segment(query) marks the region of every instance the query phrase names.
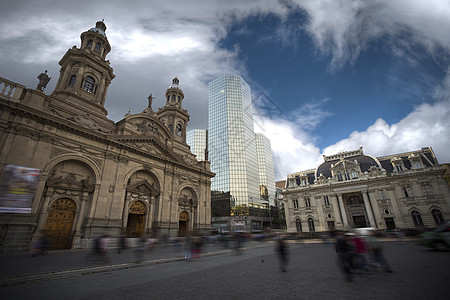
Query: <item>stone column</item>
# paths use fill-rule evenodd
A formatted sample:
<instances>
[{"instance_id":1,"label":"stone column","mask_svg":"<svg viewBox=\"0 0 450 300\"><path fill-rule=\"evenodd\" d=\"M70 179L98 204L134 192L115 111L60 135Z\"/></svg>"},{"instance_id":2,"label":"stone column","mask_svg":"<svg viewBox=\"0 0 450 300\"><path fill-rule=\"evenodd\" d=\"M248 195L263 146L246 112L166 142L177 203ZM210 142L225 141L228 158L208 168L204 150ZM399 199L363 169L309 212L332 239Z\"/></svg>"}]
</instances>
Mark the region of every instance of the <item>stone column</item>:
<instances>
[{"instance_id":1,"label":"stone column","mask_svg":"<svg viewBox=\"0 0 450 300\"><path fill-rule=\"evenodd\" d=\"M41 233L39 232L44 229L48 213L48 206L51 199L54 193L54 191L53 187L49 187L45 195L43 204L42 205L39 216L39 219L36 232L37 234Z\"/></svg>"},{"instance_id":2,"label":"stone column","mask_svg":"<svg viewBox=\"0 0 450 300\"><path fill-rule=\"evenodd\" d=\"M342 194L337 194L338 202L340 210L342 217L343 224L344 230L347 230L349 226L348 221L346 214L345 208L342 197Z\"/></svg>"},{"instance_id":3,"label":"stone column","mask_svg":"<svg viewBox=\"0 0 450 300\"><path fill-rule=\"evenodd\" d=\"M129 210L128 209L131 196L131 193L127 191L124 203L122 218L122 232L127 229L128 214Z\"/></svg>"},{"instance_id":4,"label":"stone column","mask_svg":"<svg viewBox=\"0 0 450 300\"><path fill-rule=\"evenodd\" d=\"M74 85L75 90L76 89L80 87L83 79L84 69L84 65L82 65L78 70L76 81ZM83 89L82 86L81 89Z\"/></svg>"},{"instance_id":5,"label":"stone column","mask_svg":"<svg viewBox=\"0 0 450 300\"><path fill-rule=\"evenodd\" d=\"M81 232L82 222L85 215L84 211L88 196L89 193L88 192L84 192L81 197L81 204L78 215L75 228L77 234Z\"/></svg>"},{"instance_id":6,"label":"stone column","mask_svg":"<svg viewBox=\"0 0 450 300\"><path fill-rule=\"evenodd\" d=\"M104 91L105 85L105 79L106 75L104 73L103 76L100 81L100 85L98 86L96 98L97 101L96 102L102 105L104 104L105 95Z\"/></svg>"},{"instance_id":7,"label":"stone column","mask_svg":"<svg viewBox=\"0 0 450 300\"><path fill-rule=\"evenodd\" d=\"M333 214L335 222L335 226L337 230L338 228L338 223L342 225L342 228L344 225L340 212L337 195L336 196L328 195L332 202L331 201L331 205L333 209Z\"/></svg>"},{"instance_id":8,"label":"stone column","mask_svg":"<svg viewBox=\"0 0 450 300\"><path fill-rule=\"evenodd\" d=\"M62 76L60 76L59 81L57 83L56 87L61 89L65 89L68 82L68 77L70 73L71 69L72 68L68 66L70 65L67 65L64 71Z\"/></svg>"},{"instance_id":9,"label":"stone column","mask_svg":"<svg viewBox=\"0 0 450 300\"><path fill-rule=\"evenodd\" d=\"M395 195L394 188L388 188L389 200L390 201L392 205L392 209L394 214L392 217L393 217L397 228L405 228L405 224L404 222L402 213L400 209Z\"/></svg>"},{"instance_id":10,"label":"stone column","mask_svg":"<svg viewBox=\"0 0 450 300\"><path fill-rule=\"evenodd\" d=\"M362 192L364 203L367 213L370 223L371 226L377 228L377 224L376 224L371 206L369 202L368 193L367 195L367 190L362 191Z\"/></svg>"},{"instance_id":11,"label":"stone column","mask_svg":"<svg viewBox=\"0 0 450 300\"><path fill-rule=\"evenodd\" d=\"M81 242L81 229L83 221L84 216L85 218L85 214L84 212L89 192L84 192L81 197L81 203L77 218L75 224L75 229L74 231L75 233L73 237L72 248L77 249L82 247Z\"/></svg>"},{"instance_id":12,"label":"stone column","mask_svg":"<svg viewBox=\"0 0 450 300\"><path fill-rule=\"evenodd\" d=\"M155 210L155 197L156 196L152 195L150 197L149 207L148 218L147 231L149 232L153 232L152 223L153 225Z\"/></svg>"},{"instance_id":13,"label":"stone column","mask_svg":"<svg viewBox=\"0 0 450 300\"><path fill-rule=\"evenodd\" d=\"M372 206L372 210L375 221L377 224L377 226L376 226L378 229L385 228L385 226L383 218L380 212L379 205L377 201L377 196L375 192L376 191L370 191L369 193L368 191L369 202Z\"/></svg>"},{"instance_id":14,"label":"stone column","mask_svg":"<svg viewBox=\"0 0 450 300\"><path fill-rule=\"evenodd\" d=\"M326 223L324 219L324 215L321 200L319 196L319 198L311 197L311 200L314 201L315 204L317 208L318 217L321 230L322 231L326 231Z\"/></svg>"}]
</instances>

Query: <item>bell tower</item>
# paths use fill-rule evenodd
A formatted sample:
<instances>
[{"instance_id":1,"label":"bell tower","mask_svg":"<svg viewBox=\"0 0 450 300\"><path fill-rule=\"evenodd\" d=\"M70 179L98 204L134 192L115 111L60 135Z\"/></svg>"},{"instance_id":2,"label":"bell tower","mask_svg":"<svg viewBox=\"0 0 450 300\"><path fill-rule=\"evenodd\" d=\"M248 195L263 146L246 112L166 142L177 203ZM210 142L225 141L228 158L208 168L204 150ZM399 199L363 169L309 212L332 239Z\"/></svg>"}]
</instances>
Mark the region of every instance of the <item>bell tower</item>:
<instances>
[{"instance_id":1,"label":"bell tower","mask_svg":"<svg viewBox=\"0 0 450 300\"><path fill-rule=\"evenodd\" d=\"M181 107L184 96L182 91L179 86L179 80L176 76L172 81L172 85L167 89L165 93L166 105L158 110L157 114L158 118L167 126L174 139L182 143L186 143L186 134L187 124L189 120L190 116L186 110Z\"/></svg>"},{"instance_id":2,"label":"bell tower","mask_svg":"<svg viewBox=\"0 0 450 300\"><path fill-rule=\"evenodd\" d=\"M81 45L79 49L75 46L68 50L59 63L61 67L59 78L54 91L52 95L66 98L75 106L79 105L92 111L97 112L106 116L107 112L104 106L108 87L112 80L115 76L109 62L106 58L111 49L111 47L105 34L106 26L103 20L97 22L95 27L88 30L81 34Z\"/></svg>"}]
</instances>

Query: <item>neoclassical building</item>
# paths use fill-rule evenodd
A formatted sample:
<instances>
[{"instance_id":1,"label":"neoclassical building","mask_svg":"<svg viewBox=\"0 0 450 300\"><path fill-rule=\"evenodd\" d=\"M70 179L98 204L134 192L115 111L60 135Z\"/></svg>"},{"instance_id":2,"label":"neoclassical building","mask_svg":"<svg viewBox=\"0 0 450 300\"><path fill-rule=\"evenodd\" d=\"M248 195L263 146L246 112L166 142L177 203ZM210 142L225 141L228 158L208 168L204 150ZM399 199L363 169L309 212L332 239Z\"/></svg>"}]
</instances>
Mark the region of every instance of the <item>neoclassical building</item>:
<instances>
[{"instance_id":1,"label":"neoclassical building","mask_svg":"<svg viewBox=\"0 0 450 300\"><path fill-rule=\"evenodd\" d=\"M431 148L426 148L416 151L380 157L374 157L363 153L363 148L353 151L344 152L329 156L324 156L324 162L315 169L289 174L282 192L288 232L315 232L339 230L347 230L360 227L374 227L380 229L401 229L419 227L434 227L442 223L450 218L450 192L448 184L443 177L444 171Z\"/></svg>"},{"instance_id":2,"label":"neoclassical building","mask_svg":"<svg viewBox=\"0 0 450 300\"><path fill-rule=\"evenodd\" d=\"M0 232L3 251L27 249L32 242L44 234L51 238L51 249L76 248L86 240L101 235L115 237L124 234L130 237L171 235L182 235L192 230L205 231L211 228L211 179L214 175L208 161L197 161L186 142L186 130L190 116L182 106L184 95L176 77L165 93L166 105L155 112L152 108L152 95L148 97L141 113L134 114L128 113L118 123L108 119L105 104L108 87L115 76L109 62L106 58L111 48L105 33L106 27L102 20L97 25L81 34L81 46L69 49L59 62L61 69L54 91L49 95L43 94L46 73L39 76L40 82L37 89L31 89L0 77L0 175L1 181L0 210Z\"/></svg>"}]
</instances>

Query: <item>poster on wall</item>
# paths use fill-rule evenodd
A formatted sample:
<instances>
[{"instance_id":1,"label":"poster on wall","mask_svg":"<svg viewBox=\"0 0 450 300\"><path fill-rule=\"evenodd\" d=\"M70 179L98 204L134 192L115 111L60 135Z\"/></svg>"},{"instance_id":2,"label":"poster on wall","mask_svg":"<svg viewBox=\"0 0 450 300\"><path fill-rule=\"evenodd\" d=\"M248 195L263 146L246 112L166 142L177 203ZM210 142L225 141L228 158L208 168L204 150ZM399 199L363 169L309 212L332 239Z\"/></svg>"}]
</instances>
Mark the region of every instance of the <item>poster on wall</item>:
<instances>
[{"instance_id":1,"label":"poster on wall","mask_svg":"<svg viewBox=\"0 0 450 300\"><path fill-rule=\"evenodd\" d=\"M41 171L38 169L23 167L24 166L7 165L3 173L0 183L0 213L30 213L33 199L35 194Z\"/></svg>"}]
</instances>

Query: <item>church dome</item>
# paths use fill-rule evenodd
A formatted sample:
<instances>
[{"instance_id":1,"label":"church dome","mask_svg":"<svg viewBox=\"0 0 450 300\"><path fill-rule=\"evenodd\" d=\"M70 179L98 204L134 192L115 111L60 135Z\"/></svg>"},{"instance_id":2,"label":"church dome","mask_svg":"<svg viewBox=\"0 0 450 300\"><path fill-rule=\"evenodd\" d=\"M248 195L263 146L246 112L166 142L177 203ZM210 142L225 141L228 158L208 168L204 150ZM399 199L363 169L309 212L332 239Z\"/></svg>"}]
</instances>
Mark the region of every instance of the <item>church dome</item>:
<instances>
[{"instance_id":1,"label":"church dome","mask_svg":"<svg viewBox=\"0 0 450 300\"><path fill-rule=\"evenodd\" d=\"M94 28L89 29L89 31L98 33L106 38L106 32L105 34L106 29L106 25L105 24L102 19L102 21L99 21L96 23L96 27Z\"/></svg>"},{"instance_id":2,"label":"church dome","mask_svg":"<svg viewBox=\"0 0 450 300\"><path fill-rule=\"evenodd\" d=\"M105 37L106 37L106 35L104 31L98 28L92 28L88 30L91 32L95 32Z\"/></svg>"}]
</instances>

